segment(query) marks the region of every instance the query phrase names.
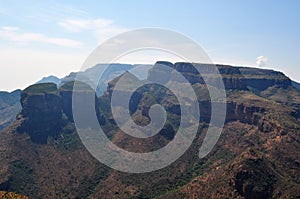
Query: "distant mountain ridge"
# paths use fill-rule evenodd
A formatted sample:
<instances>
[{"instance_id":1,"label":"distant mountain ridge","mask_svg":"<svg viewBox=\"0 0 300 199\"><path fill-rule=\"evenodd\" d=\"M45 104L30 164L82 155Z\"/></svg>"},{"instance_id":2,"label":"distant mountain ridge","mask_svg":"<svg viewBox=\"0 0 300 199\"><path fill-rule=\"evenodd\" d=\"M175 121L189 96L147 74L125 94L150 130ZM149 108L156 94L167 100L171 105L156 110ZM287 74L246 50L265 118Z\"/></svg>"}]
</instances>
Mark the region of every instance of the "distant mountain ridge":
<instances>
[{"instance_id":1,"label":"distant mountain ridge","mask_svg":"<svg viewBox=\"0 0 300 199\"><path fill-rule=\"evenodd\" d=\"M21 109L20 98L21 90L16 90L10 93L8 92L0 92L0 131L11 124L15 119L16 115L18 114Z\"/></svg>"},{"instance_id":2,"label":"distant mountain ridge","mask_svg":"<svg viewBox=\"0 0 300 199\"><path fill-rule=\"evenodd\" d=\"M123 73L127 71L132 71L133 72L140 77L145 78L147 74L147 69L151 67L153 65L145 64L134 64L136 65L128 64L113 63L111 64L98 64L94 66L83 71L70 73L70 74L62 79L62 82L60 86L67 82L75 81L75 79L80 77L84 79L84 81L88 82L92 85L98 85L96 89L97 94L98 96L102 95L105 90L106 90L107 84L107 83Z\"/></svg>"},{"instance_id":3,"label":"distant mountain ridge","mask_svg":"<svg viewBox=\"0 0 300 199\"><path fill-rule=\"evenodd\" d=\"M148 67L152 65L138 64L140 65L122 64L99 64L93 67L89 68L85 71L79 72L73 72L61 79L55 76L51 75L47 77L43 77L43 78L34 84L50 83L54 83L57 87L61 87L63 85L76 79L77 74L80 74L81 77L85 76L87 81L97 83L98 85L97 89L97 93L100 97L106 89L107 85L109 81L128 70L135 68L135 73L142 77L146 76L146 70L139 69L141 65L141 67ZM0 93L0 132L4 128L9 125L14 121L17 114L21 109L20 97L21 91L17 90L10 94L4 91ZM101 72L106 66L107 68L103 74L100 82L98 82L98 78L99 72Z\"/></svg>"},{"instance_id":4,"label":"distant mountain ridge","mask_svg":"<svg viewBox=\"0 0 300 199\"><path fill-rule=\"evenodd\" d=\"M55 76L51 75L47 77L44 77L40 80L37 82L36 83L36 84L45 83L53 83L57 85L58 87L61 83L63 81L59 78Z\"/></svg>"}]
</instances>

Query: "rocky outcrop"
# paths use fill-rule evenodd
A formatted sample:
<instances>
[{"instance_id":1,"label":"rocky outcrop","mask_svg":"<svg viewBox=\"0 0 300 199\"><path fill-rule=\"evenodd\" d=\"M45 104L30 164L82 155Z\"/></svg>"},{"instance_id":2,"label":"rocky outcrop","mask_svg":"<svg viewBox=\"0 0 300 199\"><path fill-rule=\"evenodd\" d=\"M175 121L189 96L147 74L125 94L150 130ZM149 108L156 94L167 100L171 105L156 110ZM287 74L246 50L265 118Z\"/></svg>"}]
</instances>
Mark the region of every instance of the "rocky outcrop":
<instances>
[{"instance_id":1,"label":"rocky outcrop","mask_svg":"<svg viewBox=\"0 0 300 199\"><path fill-rule=\"evenodd\" d=\"M277 181L276 174L272 165L262 154L258 152L253 149L249 149L243 153L230 165L229 170L234 173L234 179L229 183L236 189L239 194L247 199L266 198L270 198L272 195L273 189L276 182Z\"/></svg>"},{"instance_id":2,"label":"rocky outcrop","mask_svg":"<svg viewBox=\"0 0 300 199\"><path fill-rule=\"evenodd\" d=\"M62 105L63 111L68 118L68 120L72 122L74 121L72 111L72 91L67 90L59 89L59 91L62 101Z\"/></svg>"},{"instance_id":3,"label":"rocky outcrop","mask_svg":"<svg viewBox=\"0 0 300 199\"><path fill-rule=\"evenodd\" d=\"M165 65L174 69L181 73L191 84L199 83L202 84L208 83L209 84L214 85L215 77L212 75L218 72L221 74L225 89L252 90L258 91L262 91L272 86L277 85L286 88L292 84L291 80L283 74L283 73L271 70L266 70L254 68L240 67L234 67L227 65L218 65L204 64L192 63L180 62L173 64L169 62L159 61L154 65L158 67L161 65ZM218 69L218 71L215 70Z\"/></svg>"},{"instance_id":4,"label":"rocky outcrop","mask_svg":"<svg viewBox=\"0 0 300 199\"><path fill-rule=\"evenodd\" d=\"M61 97L55 84L51 83L46 83L40 84L33 85L24 90L21 95L21 100L22 110L18 118L23 120L22 124L17 131L24 132L28 133L32 141L36 143L43 144L47 143L48 136L54 137L58 135L61 129L62 125L62 104Z\"/></svg>"},{"instance_id":5,"label":"rocky outcrop","mask_svg":"<svg viewBox=\"0 0 300 199\"><path fill-rule=\"evenodd\" d=\"M15 124L0 134L0 190L14 191L27 195L32 198L131 198L273 198L299 198L299 160L297 150L299 146L298 136L299 128L299 121L289 115L293 108L288 106L281 106L276 101L256 95L250 91L237 91L227 92L228 96L227 122L224 126L221 136L211 153L204 158L198 159L199 148L203 143L203 139L206 134L211 112L210 103L206 96L205 85L200 85L196 93L200 95L199 100L201 116L208 123L202 122L199 126L199 131L190 148L176 161L170 165L154 172L136 175L124 172L116 172L93 158L81 143L74 126L69 123L65 127L62 123L67 118L68 122L72 121L72 99L73 85L65 85L58 89L52 84L43 84L30 87L22 92L22 102L23 110ZM180 104L172 98L171 93L160 88L151 85L136 92L129 103L132 118L137 117L144 119L149 115L149 108L152 104L159 103L166 107L168 119L162 130L152 138L143 139L135 138L118 129L111 118L109 95L97 98L96 111L97 115L105 114L104 120L109 121L103 127L108 138L121 148L136 153L145 153L158 150L172 141L176 135L180 113ZM47 143L47 138L62 133L64 134L45 146L37 146L29 141L27 134L16 134L15 130L21 122L20 131L28 134L34 143ZM197 74L192 72L186 64L177 64L176 68L191 77L197 78ZM242 71L225 66L219 69L229 76ZM243 80L239 73L231 82L226 84L228 89L230 83L234 89ZM287 130L285 134L276 132L277 127L283 127ZM210 65L201 69L210 74ZM114 84L110 84L109 93L113 90ZM67 126L70 133L65 132ZM295 118L298 113L293 111ZM140 111L140 116L134 113ZM270 72L270 76L277 74ZM193 84L194 89L198 86ZM87 115L86 119L91 120ZM294 103L299 104L299 100Z\"/></svg>"},{"instance_id":6,"label":"rocky outcrop","mask_svg":"<svg viewBox=\"0 0 300 199\"><path fill-rule=\"evenodd\" d=\"M291 85L291 80L282 73L277 71L271 70L243 67L235 67L229 66L229 68L234 68L239 71L239 77L237 77L242 85L246 86L247 89L257 91L262 91L268 88L276 85L282 87L282 88L286 88ZM228 66L220 65L216 65L219 69L221 74L225 77L230 78L235 78L236 74L237 73L232 73L228 71L225 73L223 73L221 68L228 67ZM226 88L226 84L224 82L225 86ZM227 76L230 75L229 77Z\"/></svg>"},{"instance_id":7,"label":"rocky outcrop","mask_svg":"<svg viewBox=\"0 0 300 199\"><path fill-rule=\"evenodd\" d=\"M175 96L168 91L164 90L159 91L159 87L156 85L152 85L150 90L154 91L150 96L156 96L155 99L150 100L151 97L146 97L145 93L136 91L133 94L129 103L130 112L133 113L139 109L142 115L147 117L151 104L145 105L145 102L158 100L158 102L163 105L168 113L180 116L181 113L180 106ZM199 87L199 84L204 83L202 78L198 71L195 69L191 63L184 63L182 62L173 64L169 62L158 61L150 71L149 69L148 79L156 79L159 81L163 81L160 79L165 79L169 81L173 71L161 66L163 65L174 68L185 76L190 81L196 84L192 85L196 88ZM225 122L229 122L238 120L244 123L253 124L258 124L261 117L261 114L265 112L265 108L249 104L232 101L228 101L226 105L227 107ZM200 121L209 123L211 119L211 102L208 96L208 99L199 99ZM224 84L230 89L234 88L240 90L247 89L243 79L234 77L229 78L223 78ZM218 66L221 73L228 75L242 75L238 68L229 66ZM194 64L199 69L203 76L213 74L215 68L208 64ZM111 96L115 86L120 77L108 83L107 95ZM206 87L201 86L200 90L196 93L205 93L209 95L208 91ZM131 74L131 81L135 81L136 78ZM223 104L214 103L216 107Z\"/></svg>"},{"instance_id":8,"label":"rocky outcrop","mask_svg":"<svg viewBox=\"0 0 300 199\"><path fill-rule=\"evenodd\" d=\"M67 82L57 90L56 84L38 84L28 88L23 91L21 100L23 109L20 118L25 119L19 131L28 133L33 141L39 143L47 143L47 136L55 136L59 133L63 120L64 114L69 122L73 122L72 107L72 98L74 82ZM171 67L179 72L192 84L204 84L207 80L214 85L215 78L213 74L218 70L222 76L223 81L226 89L235 89L242 90L251 89L261 91L272 85L278 85L282 87L290 85L290 80L280 72L270 70L266 70L238 67L234 67L226 65L218 65L215 67L209 64L196 64L181 62L173 64L169 62L158 61L149 72L148 79L155 78L160 81L169 81L172 75ZM258 123L261 118L261 114L265 112L264 108L253 105L229 101L227 104L227 111L226 122L238 120L244 123L255 124L262 126L262 131L268 131L268 125ZM170 96L164 91L160 93L162 90L153 87L154 92L153 96L160 96L158 102L162 104L168 112L174 115L181 115L180 105L173 100L169 100ZM139 109L142 116L147 116L149 109L152 104L144 105L139 103L144 97L142 89L141 92L135 92L130 101L129 106L131 115ZM199 101L200 111L200 121L209 122L211 118L211 109L210 100ZM106 96L110 98L117 81L123 76L121 76L108 83ZM100 110L100 106L97 102L95 107L97 116L101 124L105 124L105 118ZM93 92L91 88L86 85L82 84L76 92L82 92L82 96L86 92ZM134 75L127 72L123 74L129 76L128 85L138 80ZM299 112L295 112L294 115L298 116ZM168 67L162 67L163 65Z\"/></svg>"},{"instance_id":9,"label":"rocky outcrop","mask_svg":"<svg viewBox=\"0 0 300 199\"><path fill-rule=\"evenodd\" d=\"M47 83L37 84L31 86L27 88L22 92L21 97L22 110L18 117L18 119L23 121L21 125L18 130L21 133L28 133L32 141L36 143L42 144L46 144L48 137L56 137L61 131L64 126L69 122L74 122L72 111L72 102L73 92L79 93L78 96L82 97L81 101L85 102L86 94L91 92L95 93L90 87L85 84L79 82L76 86L76 91L73 90L74 82L68 82L58 89L55 84L51 83ZM100 121L100 123L104 123L105 119L99 111L95 105L97 115Z\"/></svg>"},{"instance_id":10,"label":"rocky outcrop","mask_svg":"<svg viewBox=\"0 0 300 199\"><path fill-rule=\"evenodd\" d=\"M246 104L232 101L228 101L226 104L227 109L226 110L226 116L225 121L226 123L234 121L239 121L243 123L258 125L260 124L261 117L264 112L266 111L265 108L253 105ZM200 121L209 123L211 119L211 102L209 101L200 101L199 103L200 115ZM223 105L221 104L215 103L216 107ZM216 108L216 112L219 109L217 108Z\"/></svg>"},{"instance_id":11,"label":"rocky outcrop","mask_svg":"<svg viewBox=\"0 0 300 199\"><path fill-rule=\"evenodd\" d=\"M253 78L245 78L244 81L245 85L247 85L247 88L251 89L252 88L259 91L262 91L272 86L273 86L277 85L283 87L281 88L286 88L291 85L291 81L287 78L278 79L266 78L263 77L259 78L251 77Z\"/></svg>"},{"instance_id":12,"label":"rocky outcrop","mask_svg":"<svg viewBox=\"0 0 300 199\"><path fill-rule=\"evenodd\" d=\"M61 96L62 104L62 109L63 113L65 113L67 117L70 122L74 122L73 113L73 102L72 100L73 96L73 92L75 92L80 95L76 95L84 98L85 95L90 92L95 93L93 89L88 85L82 82L77 81L75 87L74 86L74 81L73 81L63 84L59 89L59 95Z\"/></svg>"},{"instance_id":13,"label":"rocky outcrop","mask_svg":"<svg viewBox=\"0 0 300 199\"><path fill-rule=\"evenodd\" d=\"M261 117L260 114L261 114L265 112L265 108L257 106L244 104L245 103L232 102L232 101L227 103L227 111L226 120L227 122L234 121L238 120L244 123L255 124L257 124Z\"/></svg>"}]
</instances>

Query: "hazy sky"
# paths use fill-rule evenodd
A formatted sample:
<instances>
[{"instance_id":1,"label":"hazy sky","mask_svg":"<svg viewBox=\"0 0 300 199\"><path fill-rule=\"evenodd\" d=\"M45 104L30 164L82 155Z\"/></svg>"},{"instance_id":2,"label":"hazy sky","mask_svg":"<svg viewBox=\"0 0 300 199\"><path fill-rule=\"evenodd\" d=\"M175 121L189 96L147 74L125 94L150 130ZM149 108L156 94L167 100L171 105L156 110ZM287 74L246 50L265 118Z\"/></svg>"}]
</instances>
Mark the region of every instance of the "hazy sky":
<instances>
[{"instance_id":1,"label":"hazy sky","mask_svg":"<svg viewBox=\"0 0 300 199\"><path fill-rule=\"evenodd\" d=\"M278 1L273 0L225 1L195 1L154 0L148 1L68 1L34 1L0 0L0 58L1 62L0 85L0 90L13 90L17 88L23 88L39 80L44 76L53 75L62 77L73 71L78 71L91 51L95 49L104 40L121 32L144 27L156 27L170 29L181 33L193 39L202 47L215 63L226 63L236 65L263 67L282 71L292 79L300 81L300 69L298 65L300 61L300 1L296 0ZM136 59L135 63L152 62L157 58L149 57L143 59L138 55L120 61L132 62ZM162 55L156 59L164 59L168 56Z\"/></svg>"}]
</instances>

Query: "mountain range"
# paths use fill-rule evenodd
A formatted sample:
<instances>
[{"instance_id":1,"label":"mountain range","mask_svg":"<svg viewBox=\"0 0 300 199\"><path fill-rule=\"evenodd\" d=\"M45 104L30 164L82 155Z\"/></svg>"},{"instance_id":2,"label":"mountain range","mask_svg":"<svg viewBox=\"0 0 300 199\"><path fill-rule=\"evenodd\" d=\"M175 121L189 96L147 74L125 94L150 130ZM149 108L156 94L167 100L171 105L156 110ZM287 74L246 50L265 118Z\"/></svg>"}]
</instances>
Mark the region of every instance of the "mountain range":
<instances>
[{"instance_id":1,"label":"mountain range","mask_svg":"<svg viewBox=\"0 0 300 199\"><path fill-rule=\"evenodd\" d=\"M114 170L96 160L87 150L81 142L75 128L72 110L72 96L75 73L63 79L58 87L56 83L41 83L30 86L21 92L20 101L22 108L14 122L0 133L0 190L18 193L33 198L248 198L300 198L300 134L300 91L296 89L297 85L282 73L277 71L245 67L234 67L227 65L217 65L226 90L226 113L225 124L220 139L209 155L200 159L197 154L207 131L211 115L209 92L204 79L212 78L212 65L180 62L174 64L159 60L147 73L150 78L162 64L181 73L189 82L197 95L201 115L199 119L199 129L191 147L177 160L168 167L150 173L134 174ZM98 121L109 139L118 146L131 152L142 153L156 150L172 142L178 128L181 116L180 105L174 94L164 87L154 84L140 88L133 93L129 103L129 110L135 123L144 126L150 123L149 111L152 104L161 104L167 112L167 119L165 125L157 135L145 139L135 138L124 133L116 124L110 107L111 97L121 74L131 69L132 65L125 65L119 70L113 70L102 83L101 89L95 91L95 108ZM79 94L84 96L90 89L87 85L81 84ZM95 81L97 67L86 71L91 76L90 81ZM195 70L194 65L201 69L201 75ZM133 82L136 77L131 72ZM116 69L122 65L115 65ZM106 90L102 89L105 84Z\"/></svg>"},{"instance_id":2,"label":"mountain range","mask_svg":"<svg viewBox=\"0 0 300 199\"><path fill-rule=\"evenodd\" d=\"M47 77L44 77L40 80L37 82L36 83L36 84L45 83L53 83L57 85L58 86L61 84L62 80L55 76L51 75Z\"/></svg>"},{"instance_id":3,"label":"mountain range","mask_svg":"<svg viewBox=\"0 0 300 199\"><path fill-rule=\"evenodd\" d=\"M21 94L21 90L16 90L12 92L11 93L2 91L1 93L0 91L0 131L9 125L14 121L15 121L16 116L19 112L21 109L20 98Z\"/></svg>"},{"instance_id":4,"label":"mountain range","mask_svg":"<svg viewBox=\"0 0 300 199\"><path fill-rule=\"evenodd\" d=\"M120 75L126 71L134 70L133 73L142 78L146 78L147 74L147 68L149 68L153 65L141 64L135 65L125 64L121 64L115 63L117 64L99 64L84 71L80 72L73 72L66 76L61 79L55 76L51 75L47 77L44 77L40 80L34 84L49 83L54 83L59 87L68 82L75 81L77 74L86 77L87 81L93 82L97 83L97 94L98 96L102 95L106 88L108 82L119 75ZM15 120L16 116L21 110L21 105L20 100L21 90L17 90L10 93L4 91L0 92L0 131L11 124ZM98 75L106 66L107 68L103 72L100 82L98 79Z\"/></svg>"}]
</instances>

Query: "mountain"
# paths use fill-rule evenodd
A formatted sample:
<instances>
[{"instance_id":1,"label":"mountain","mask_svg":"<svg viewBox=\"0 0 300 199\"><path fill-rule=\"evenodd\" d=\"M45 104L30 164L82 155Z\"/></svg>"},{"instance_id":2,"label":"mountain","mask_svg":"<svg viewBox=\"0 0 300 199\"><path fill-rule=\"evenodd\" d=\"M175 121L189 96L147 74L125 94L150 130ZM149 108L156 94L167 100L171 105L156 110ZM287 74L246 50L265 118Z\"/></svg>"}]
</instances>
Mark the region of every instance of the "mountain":
<instances>
[{"instance_id":1,"label":"mountain","mask_svg":"<svg viewBox=\"0 0 300 199\"><path fill-rule=\"evenodd\" d=\"M126 71L133 69L135 74L143 77L147 74L144 69L145 67L149 67L152 65L135 64L137 65L125 64L114 63L112 64L98 64L83 71L77 72L72 72L68 75L63 78L60 79L55 76L52 75L47 77L44 77L35 84L46 83L53 83L57 85L59 87L68 82L70 82L75 81L76 77L80 75L80 78L85 78L85 81L89 81L91 84L94 83L98 85L97 91L98 95L101 95L106 90L106 86L108 82L120 75ZM99 83L99 73L100 75L102 71L103 73L101 77L101 81Z\"/></svg>"},{"instance_id":2,"label":"mountain","mask_svg":"<svg viewBox=\"0 0 300 199\"><path fill-rule=\"evenodd\" d=\"M109 64L111 65L103 64L99 64L82 72L72 72L67 76L61 79L57 78L56 76L52 76L44 77L39 81L35 84L49 83L53 83L59 87L67 83L75 80L78 73L82 77L86 77L86 81L93 82L97 83L98 87L97 88L97 95L100 96L105 90L108 82L116 77L121 74L128 70L133 70L132 72L142 78L146 78L147 73L144 72L146 67L147 68L151 67L151 65L145 65L141 64L137 65L123 64ZM0 93L0 131L10 124L15 121L15 117L21 110L20 96L21 92L19 89L11 93L9 93L4 91ZM107 68L103 74L102 79L98 84L98 78L99 71L101 71L107 66Z\"/></svg>"},{"instance_id":3,"label":"mountain","mask_svg":"<svg viewBox=\"0 0 300 199\"><path fill-rule=\"evenodd\" d=\"M0 131L2 130L9 125L14 121L16 116L19 112L21 109L20 98L21 90L16 90L10 93L8 92L0 92Z\"/></svg>"},{"instance_id":4,"label":"mountain","mask_svg":"<svg viewBox=\"0 0 300 199\"><path fill-rule=\"evenodd\" d=\"M15 121L17 115L21 110L22 109L20 101L21 95L21 90L18 89L10 93L4 91L0 92L0 131L11 124ZM45 77L40 80L35 84L44 83L53 83L57 85L59 85L61 81L60 79L54 76L48 76L50 77Z\"/></svg>"},{"instance_id":5,"label":"mountain","mask_svg":"<svg viewBox=\"0 0 300 199\"><path fill-rule=\"evenodd\" d=\"M300 84L298 82L292 81L292 85L299 90L300 90Z\"/></svg>"},{"instance_id":6,"label":"mountain","mask_svg":"<svg viewBox=\"0 0 300 199\"><path fill-rule=\"evenodd\" d=\"M63 78L59 79L58 77L52 75L47 77L44 77L35 84L46 83L53 83L57 85L58 87L66 83L66 82L70 82L75 81L77 75L80 75L81 79L83 77L87 78L84 80L96 83L99 85L99 94L102 94L104 90L105 92L106 86L106 84L111 80L125 72L131 69L136 68L136 73L142 70L137 70L138 69L137 65L112 63L114 64L98 64L83 71L77 72L72 72L68 75ZM102 71L103 73L101 79L102 81L98 83L98 78ZM140 65L143 66L149 66L147 65Z\"/></svg>"},{"instance_id":7,"label":"mountain","mask_svg":"<svg viewBox=\"0 0 300 199\"><path fill-rule=\"evenodd\" d=\"M114 170L97 161L82 144L76 131L72 110L72 92L81 97L80 100L85 100L87 95L95 95L95 111L99 123L110 140L119 147L135 153L144 153L156 150L172 142L176 134L181 116L180 103L173 93L166 88L156 84L148 84L135 90L129 103L129 111L135 123L144 126L150 123L149 113L151 105L159 103L164 107L167 113L166 123L157 135L145 139L135 138L126 134L118 128L112 115L110 104L112 93L121 77L127 74L129 83L138 80L130 71L110 81L104 94L98 97L88 85L80 83L77 90L73 91L74 82L68 81L58 88L55 84L51 83L33 85L22 91L21 98L22 109L15 122L0 134L0 190L14 192L33 198L247 198L300 198L300 144L299 140L300 126L300 92L292 86L292 81L282 73L276 71L224 65L217 65L223 79L227 97L226 103L227 107L225 123L221 136L215 147L206 157L199 159L198 152L208 128L211 114L209 91L204 81L210 78L213 87L214 79L213 73L214 68L206 64L196 64L201 70L201 76L190 63L180 63L158 62L148 71L148 78L155 78L159 74L169 77L168 81L172 81L172 74L166 70L161 74L160 68L163 64L181 73L190 83L197 94L200 111L199 126L197 135L189 149L177 160L167 167L150 173L133 174ZM88 125L90 120L89 116L84 116Z\"/></svg>"},{"instance_id":8,"label":"mountain","mask_svg":"<svg viewBox=\"0 0 300 199\"><path fill-rule=\"evenodd\" d=\"M46 83L53 83L57 85L60 85L62 81L62 80L55 76L51 75L52 76L44 77L35 84Z\"/></svg>"},{"instance_id":9,"label":"mountain","mask_svg":"<svg viewBox=\"0 0 300 199\"><path fill-rule=\"evenodd\" d=\"M81 71L76 73L74 72L63 78L62 81L61 85L62 85L67 82L70 82L75 81L76 77L79 76L84 79L84 81L88 82L93 85L97 85L97 89L96 89L98 97L99 96L103 94L103 93L106 89L107 83L122 74L127 71L131 71L132 72L136 75L142 78L145 78L147 74L145 69L149 68L153 65L141 64L132 65L130 64L125 64L113 63L111 64L98 64L92 67L85 70L86 71ZM101 77L99 77L99 74L101 74Z\"/></svg>"}]
</instances>

